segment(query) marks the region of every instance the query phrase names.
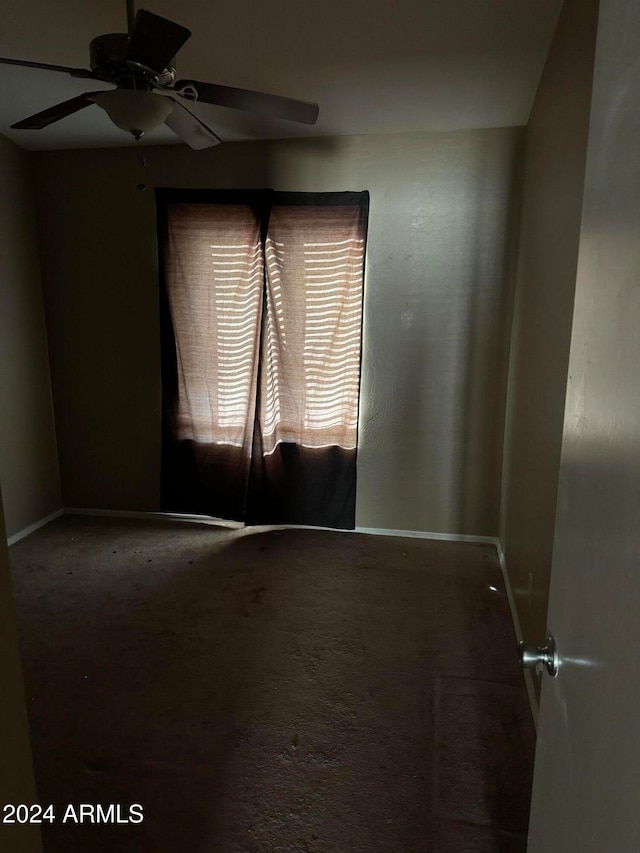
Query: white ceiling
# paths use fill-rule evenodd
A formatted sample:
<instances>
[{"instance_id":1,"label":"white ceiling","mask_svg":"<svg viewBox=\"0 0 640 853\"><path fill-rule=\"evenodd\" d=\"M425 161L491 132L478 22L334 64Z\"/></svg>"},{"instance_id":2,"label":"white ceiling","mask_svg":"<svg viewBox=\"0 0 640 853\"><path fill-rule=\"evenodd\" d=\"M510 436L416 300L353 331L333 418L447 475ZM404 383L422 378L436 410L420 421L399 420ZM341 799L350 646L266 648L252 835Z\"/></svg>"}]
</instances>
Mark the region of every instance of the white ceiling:
<instances>
[{"instance_id":1,"label":"white ceiling","mask_svg":"<svg viewBox=\"0 0 640 853\"><path fill-rule=\"evenodd\" d=\"M141 6L190 28L194 34L178 54L178 76L275 93L320 103L320 119L313 128L284 121L258 119L238 111L198 104L196 109L224 140L457 129L525 125L563 0L270 0L140 0ZM2 0L1 56L88 68L88 44L98 34L126 31L126 0ZM0 66L0 132L29 150L134 144L130 136L114 127L100 108L94 105L41 131L11 131L9 125L58 102L99 87L93 82L46 71ZM177 142L171 130L162 127L145 140L150 143Z\"/></svg>"}]
</instances>

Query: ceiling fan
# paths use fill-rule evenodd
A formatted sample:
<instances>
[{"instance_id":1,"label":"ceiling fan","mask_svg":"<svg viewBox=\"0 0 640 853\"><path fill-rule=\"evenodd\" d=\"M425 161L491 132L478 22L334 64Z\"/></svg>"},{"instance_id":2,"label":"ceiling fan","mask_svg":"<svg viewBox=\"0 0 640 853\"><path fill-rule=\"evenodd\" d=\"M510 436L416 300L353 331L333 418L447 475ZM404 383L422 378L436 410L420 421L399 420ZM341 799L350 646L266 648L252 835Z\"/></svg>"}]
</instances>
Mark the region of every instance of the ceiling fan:
<instances>
[{"instance_id":1,"label":"ceiling fan","mask_svg":"<svg viewBox=\"0 0 640 853\"><path fill-rule=\"evenodd\" d=\"M133 135L137 141L164 122L185 142L195 149L210 147L221 141L212 129L189 109L187 104L197 102L224 106L277 118L314 125L319 111L318 105L275 95L188 79L178 80L173 62L175 55L191 35L189 29L143 9L135 11L134 0L127 0L128 32L97 36L90 43L90 70L0 57L0 63L66 73L74 77L95 80L116 85L115 89L87 92L42 111L12 125L12 129L41 129L95 103L105 110L114 124Z\"/></svg>"}]
</instances>

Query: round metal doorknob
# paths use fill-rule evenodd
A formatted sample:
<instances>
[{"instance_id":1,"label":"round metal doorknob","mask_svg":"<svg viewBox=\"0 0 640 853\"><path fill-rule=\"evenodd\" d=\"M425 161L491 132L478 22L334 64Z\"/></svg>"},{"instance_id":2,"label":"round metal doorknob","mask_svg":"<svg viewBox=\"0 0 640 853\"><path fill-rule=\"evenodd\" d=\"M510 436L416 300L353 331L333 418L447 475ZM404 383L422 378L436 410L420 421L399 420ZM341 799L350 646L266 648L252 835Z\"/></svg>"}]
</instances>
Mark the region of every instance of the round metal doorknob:
<instances>
[{"instance_id":1,"label":"round metal doorknob","mask_svg":"<svg viewBox=\"0 0 640 853\"><path fill-rule=\"evenodd\" d=\"M553 636L549 635L546 640L544 645L538 646L521 641L518 645L520 663L525 668L538 669L544 667L549 675L553 677L557 676L559 667L559 659L556 644Z\"/></svg>"}]
</instances>

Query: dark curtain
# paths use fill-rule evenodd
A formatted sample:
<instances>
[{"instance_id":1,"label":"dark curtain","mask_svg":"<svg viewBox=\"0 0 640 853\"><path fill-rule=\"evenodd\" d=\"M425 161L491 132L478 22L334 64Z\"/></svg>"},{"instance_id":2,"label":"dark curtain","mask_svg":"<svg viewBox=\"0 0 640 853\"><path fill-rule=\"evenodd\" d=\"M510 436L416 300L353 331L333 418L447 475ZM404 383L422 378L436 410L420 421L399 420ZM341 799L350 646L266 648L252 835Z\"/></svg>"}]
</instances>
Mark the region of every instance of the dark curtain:
<instances>
[{"instance_id":1,"label":"dark curtain","mask_svg":"<svg viewBox=\"0 0 640 853\"><path fill-rule=\"evenodd\" d=\"M368 193L281 193L270 191L157 190L161 301L163 408L162 506L165 510L199 513L256 524L287 523L352 529L355 523L357 428L360 375L364 262L368 208Z\"/></svg>"}]
</instances>

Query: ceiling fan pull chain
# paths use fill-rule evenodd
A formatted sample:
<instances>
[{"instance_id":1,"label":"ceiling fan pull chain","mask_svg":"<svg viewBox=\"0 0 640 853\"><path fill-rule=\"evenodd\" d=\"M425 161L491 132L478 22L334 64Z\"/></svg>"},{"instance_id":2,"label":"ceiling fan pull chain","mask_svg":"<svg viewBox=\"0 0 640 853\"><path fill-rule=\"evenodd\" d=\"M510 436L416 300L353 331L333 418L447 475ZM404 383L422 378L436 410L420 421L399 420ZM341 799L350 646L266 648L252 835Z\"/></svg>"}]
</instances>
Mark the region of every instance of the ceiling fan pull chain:
<instances>
[{"instance_id":1,"label":"ceiling fan pull chain","mask_svg":"<svg viewBox=\"0 0 640 853\"><path fill-rule=\"evenodd\" d=\"M146 159L144 155L140 157L140 162L142 173L143 178L145 173L144 171L146 166ZM146 184L143 182L138 183L136 188L140 191L146 190Z\"/></svg>"}]
</instances>

